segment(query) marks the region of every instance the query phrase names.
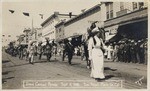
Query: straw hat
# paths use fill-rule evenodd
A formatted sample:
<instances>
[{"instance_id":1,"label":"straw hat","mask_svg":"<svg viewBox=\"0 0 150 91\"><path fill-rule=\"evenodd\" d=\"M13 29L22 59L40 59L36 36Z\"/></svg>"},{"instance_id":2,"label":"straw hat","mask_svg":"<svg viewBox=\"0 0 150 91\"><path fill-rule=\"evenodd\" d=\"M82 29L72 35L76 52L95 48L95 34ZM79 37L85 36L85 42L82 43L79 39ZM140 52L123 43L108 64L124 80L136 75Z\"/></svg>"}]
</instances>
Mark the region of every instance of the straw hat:
<instances>
[{"instance_id":1,"label":"straw hat","mask_svg":"<svg viewBox=\"0 0 150 91\"><path fill-rule=\"evenodd\" d=\"M69 41L73 40L71 39L73 38L68 38Z\"/></svg>"}]
</instances>

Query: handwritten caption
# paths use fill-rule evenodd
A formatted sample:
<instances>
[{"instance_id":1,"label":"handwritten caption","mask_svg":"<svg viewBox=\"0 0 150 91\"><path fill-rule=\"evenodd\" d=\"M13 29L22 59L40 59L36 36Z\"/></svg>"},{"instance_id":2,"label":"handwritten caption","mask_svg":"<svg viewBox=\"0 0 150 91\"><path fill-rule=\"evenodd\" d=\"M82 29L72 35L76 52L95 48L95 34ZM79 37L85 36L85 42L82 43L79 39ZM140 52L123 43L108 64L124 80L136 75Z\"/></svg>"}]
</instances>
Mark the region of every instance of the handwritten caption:
<instances>
[{"instance_id":1,"label":"handwritten caption","mask_svg":"<svg viewBox=\"0 0 150 91\"><path fill-rule=\"evenodd\" d=\"M118 80L114 81L107 81L99 82L86 80L82 81L84 80L79 81L73 80L67 80L63 81L59 80L49 80L51 81L45 80L24 80L23 83L23 88L100 88L98 87L103 88L120 88L122 87L122 83L121 79L119 82Z\"/></svg>"}]
</instances>

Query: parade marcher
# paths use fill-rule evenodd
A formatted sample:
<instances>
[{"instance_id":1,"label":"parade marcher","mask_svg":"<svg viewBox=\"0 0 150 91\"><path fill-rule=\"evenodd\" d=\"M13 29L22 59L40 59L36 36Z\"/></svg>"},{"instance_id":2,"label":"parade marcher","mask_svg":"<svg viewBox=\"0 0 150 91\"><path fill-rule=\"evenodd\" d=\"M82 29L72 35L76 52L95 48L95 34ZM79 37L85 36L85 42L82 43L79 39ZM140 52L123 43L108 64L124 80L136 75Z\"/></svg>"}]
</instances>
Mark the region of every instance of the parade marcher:
<instances>
[{"instance_id":1,"label":"parade marcher","mask_svg":"<svg viewBox=\"0 0 150 91\"><path fill-rule=\"evenodd\" d=\"M57 48L57 45L54 41L53 39L52 44L52 48L53 54L55 58L56 61Z\"/></svg>"},{"instance_id":2,"label":"parade marcher","mask_svg":"<svg viewBox=\"0 0 150 91\"><path fill-rule=\"evenodd\" d=\"M29 50L29 63L33 64L34 60L34 58L36 51L36 46L35 41L34 41L30 43Z\"/></svg>"},{"instance_id":3,"label":"parade marcher","mask_svg":"<svg viewBox=\"0 0 150 91\"><path fill-rule=\"evenodd\" d=\"M68 38L68 42L66 44L65 48L65 52L67 52L68 58L68 62L71 66L71 62L73 55L74 51L74 47L71 42L72 39L70 38Z\"/></svg>"},{"instance_id":4,"label":"parade marcher","mask_svg":"<svg viewBox=\"0 0 150 91\"><path fill-rule=\"evenodd\" d=\"M23 50L23 58L27 56L27 47L24 47Z\"/></svg>"},{"instance_id":5,"label":"parade marcher","mask_svg":"<svg viewBox=\"0 0 150 91\"><path fill-rule=\"evenodd\" d=\"M62 46L61 44L62 48L62 61L64 61L66 54L66 49L65 51L66 43L65 45L66 41L65 39L63 44L62 42Z\"/></svg>"},{"instance_id":6,"label":"parade marcher","mask_svg":"<svg viewBox=\"0 0 150 91\"><path fill-rule=\"evenodd\" d=\"M47 61L50 61L52 54L52 45L50 44L48 38L46 41L46 46L45 50L47 58Z\"/></svg>"},{"instance_id":7,"label":"parade marcher","mask_svg":"<svg viewBox=\"0 0 150 91\"><path fill-rule=\"evenodd\" d=\"M19 59L23 59L23 45L19 45L19 49L18 47L19 51Z\"/></svg>"},{"instance_id":8,"label":"parade marcher","mask_svg":"<svg viewBox=\"0 0 150 91\"><path fill-rule=\"evenodd\" d=\"M37 49L37 52L39 56L39 60L41 60L41 59L43 52L42 42L39 42Z\"/></svg>"},{"instance_id":9,"label":"parade marcher","mask_svg":"<svg viewBox=\"0 0 150 91\"><path fill-rule=\"evenodd\" d=\"M99 80L98 81L103 79L105 78L104 73L104 58L102 49L104 49L101 47L104 47L104 44L102 39L101 38L99 30L96 26L93 30L92 28L91 35L92 35L89 39L88 47L89 55L89 60L91 60L91 75L89 75L93 78L95 78L95 80Z\"/></svg>"},{"instance_id":10,"label":"parade marcher","mask_svg":"<svg viewBox=\"0 0 150 91\"><path fill-rule=\"evenodd\" d=\"M84 46L82 42L80 49L81 48L80 50L81 54L81 60L85 60L85 57Z\"/></svg>"}]
</instances>

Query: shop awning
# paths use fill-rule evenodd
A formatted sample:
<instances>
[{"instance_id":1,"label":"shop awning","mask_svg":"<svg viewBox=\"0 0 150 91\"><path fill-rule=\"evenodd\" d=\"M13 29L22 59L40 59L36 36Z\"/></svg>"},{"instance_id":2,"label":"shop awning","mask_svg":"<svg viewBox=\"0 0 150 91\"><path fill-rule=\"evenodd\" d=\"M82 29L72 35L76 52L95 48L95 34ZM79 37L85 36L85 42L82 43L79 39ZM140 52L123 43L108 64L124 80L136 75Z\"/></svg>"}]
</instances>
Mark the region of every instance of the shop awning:
<instances>
[{"instance_id":1,"label":"shop awning","mask_svg":"<svg viewBox=\"0 0 150 91\"><path fill-rule=\"evenodd\" d=\"M123 38L128 38L132 39L137 40L145 38L149 37L148 36L148 21L146 20L147 21L142 21L134 23L132 23L120 26L119 27L117 31L117 34L108 41L110 42L117 42Z\"/></svg>"}]
</instances>

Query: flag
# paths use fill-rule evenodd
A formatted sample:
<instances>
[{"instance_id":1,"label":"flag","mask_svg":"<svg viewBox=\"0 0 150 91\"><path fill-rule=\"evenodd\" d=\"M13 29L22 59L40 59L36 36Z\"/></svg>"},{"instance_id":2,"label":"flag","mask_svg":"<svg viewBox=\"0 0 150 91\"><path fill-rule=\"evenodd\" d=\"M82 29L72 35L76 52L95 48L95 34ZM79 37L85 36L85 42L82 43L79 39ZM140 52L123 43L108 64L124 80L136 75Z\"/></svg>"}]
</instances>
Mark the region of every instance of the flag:
<instances>
[{"instance_id":1,"label":"flag","mask_svg":"<svg viewBox=\"0 0 150 91\"><path fill-rule=\"evenodd\" d=\"M43 19L43 14L38 14L42 17L40 18Z\"/></svg>"},{"instance_id":2,"label":"flag","mask_svg":"<svg viewBox=\"0 0 150 91\"><path fill-rule=\"evenodd\" d=\"M24 12L22 13L26 16L29 16L29 13Z\"/></svg>"},{"instance_id":3,"label":"flag","mask_svg":"<svg viewBox=\"0 0 150 91\"><path fill-rule=\"evenodd\" d=\"M14 13L16 11L12 10L9 10L9 12Z\"/></svg>"}]
</instances>

